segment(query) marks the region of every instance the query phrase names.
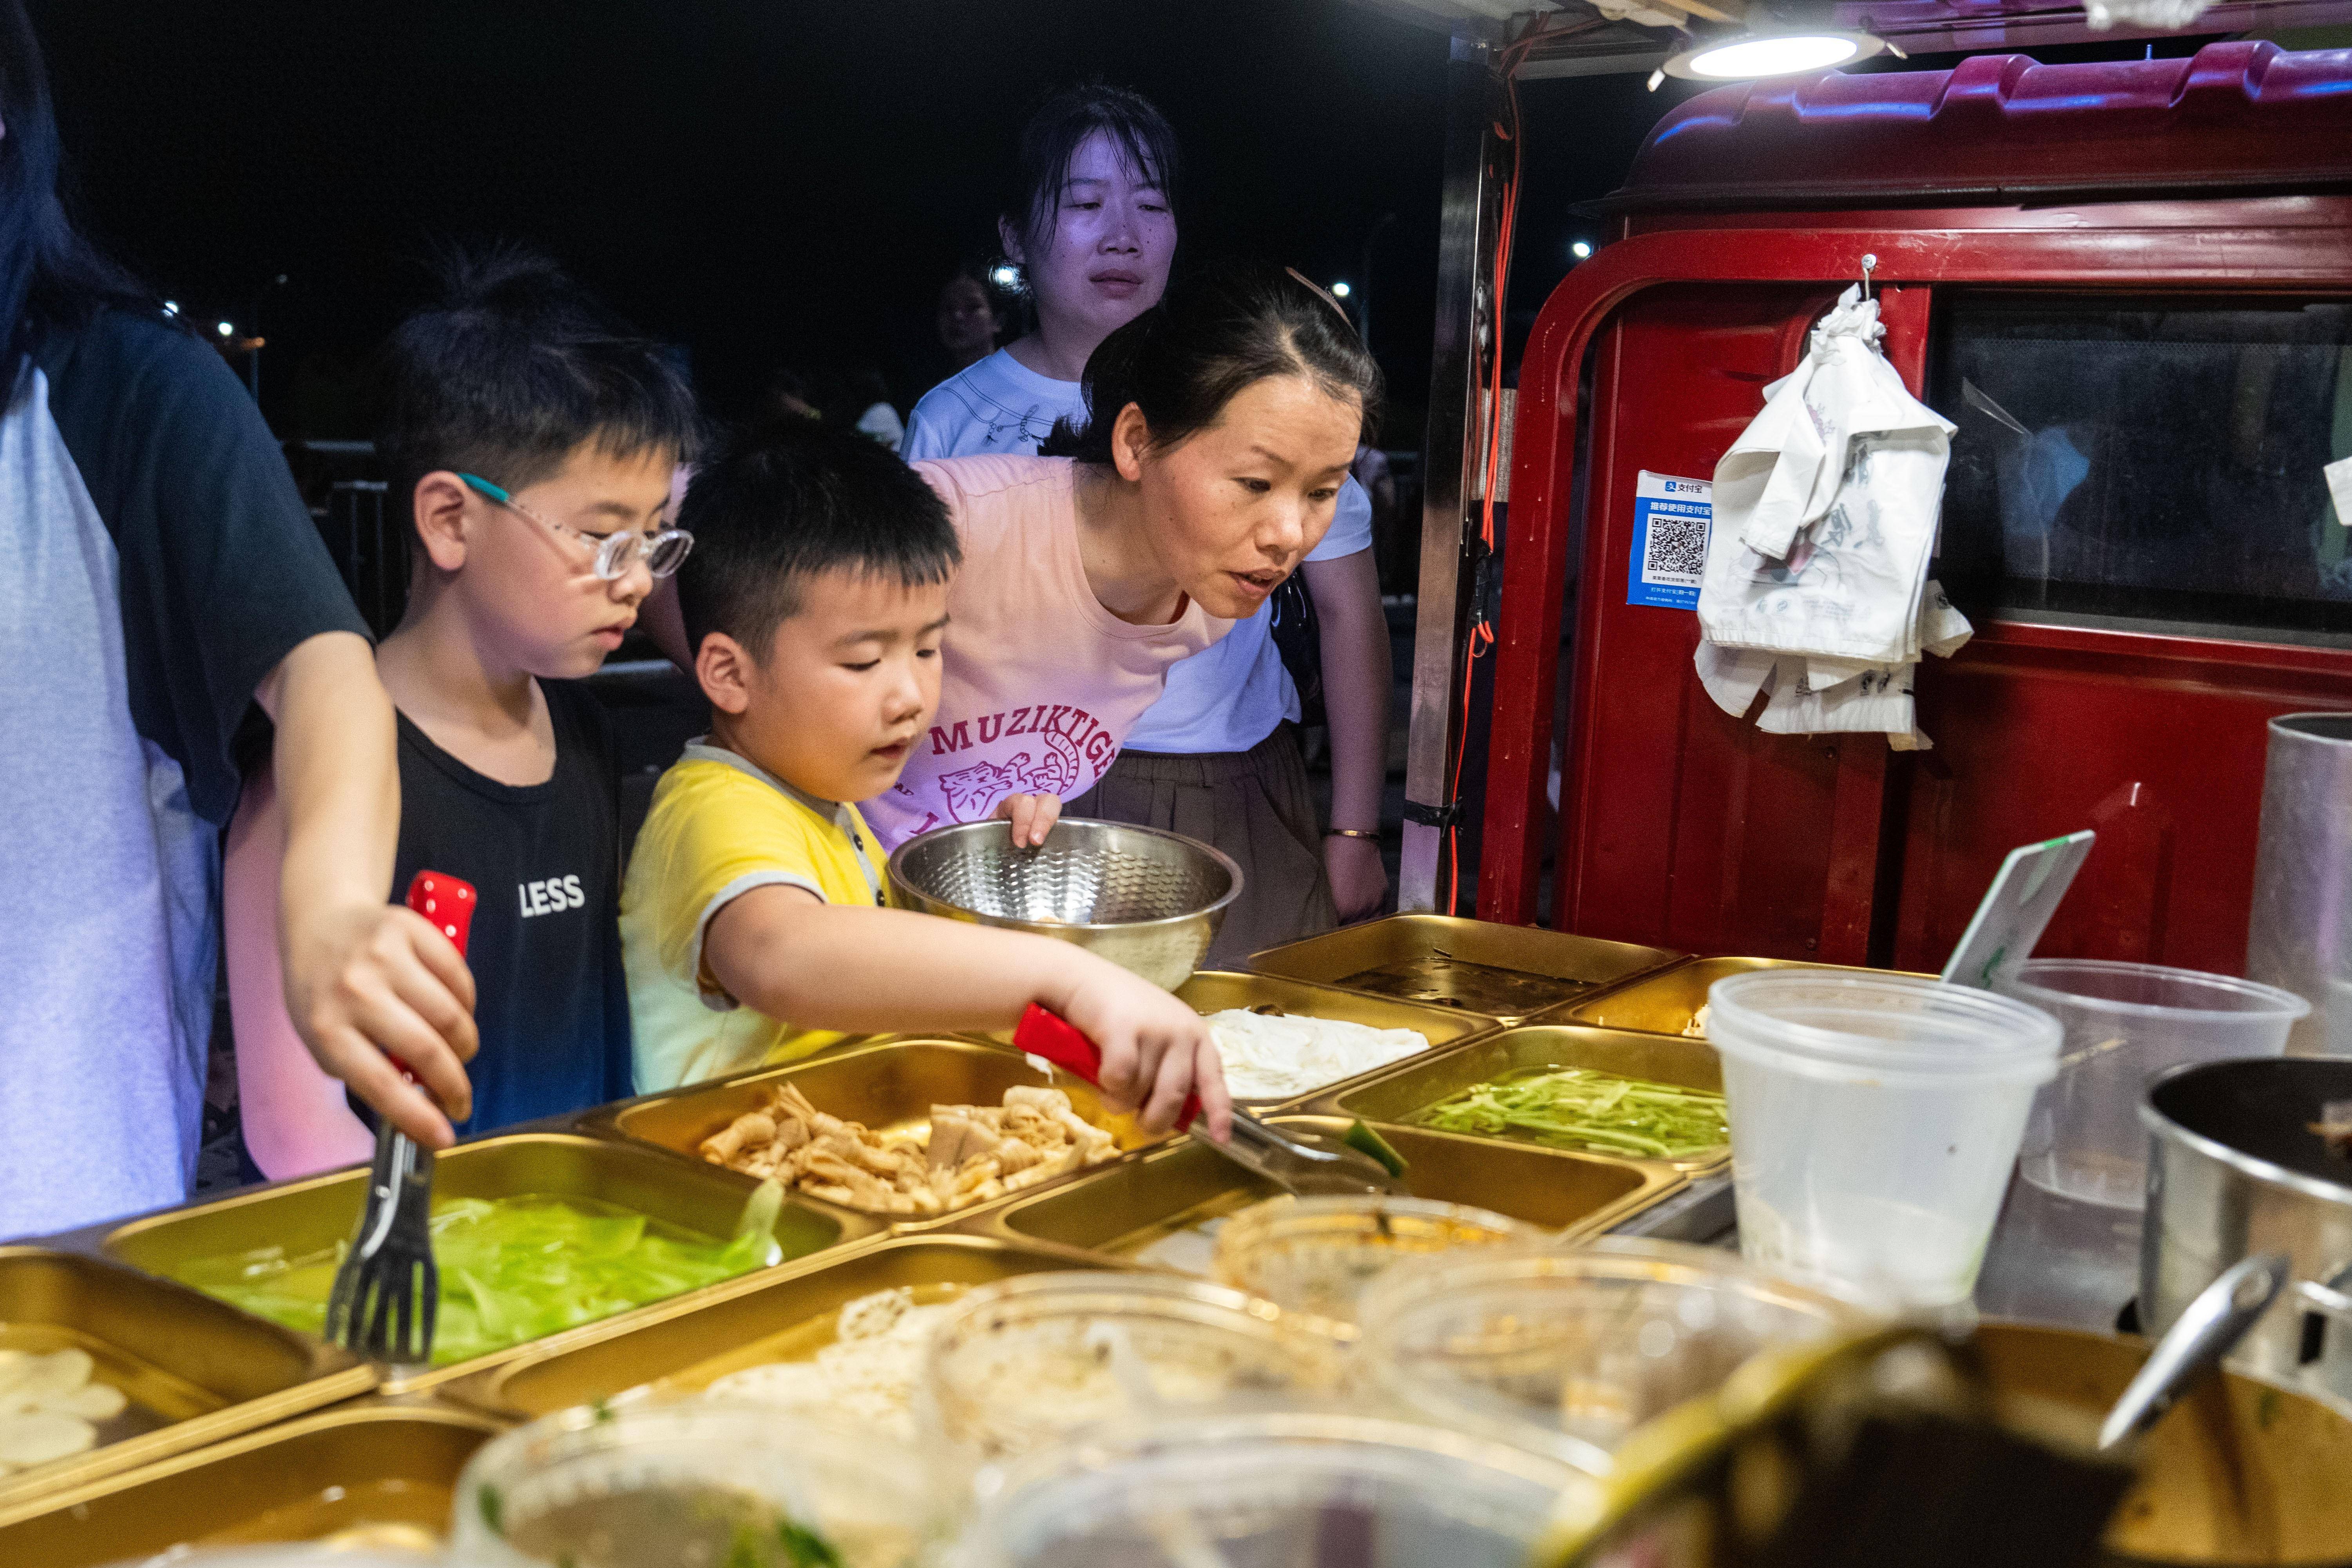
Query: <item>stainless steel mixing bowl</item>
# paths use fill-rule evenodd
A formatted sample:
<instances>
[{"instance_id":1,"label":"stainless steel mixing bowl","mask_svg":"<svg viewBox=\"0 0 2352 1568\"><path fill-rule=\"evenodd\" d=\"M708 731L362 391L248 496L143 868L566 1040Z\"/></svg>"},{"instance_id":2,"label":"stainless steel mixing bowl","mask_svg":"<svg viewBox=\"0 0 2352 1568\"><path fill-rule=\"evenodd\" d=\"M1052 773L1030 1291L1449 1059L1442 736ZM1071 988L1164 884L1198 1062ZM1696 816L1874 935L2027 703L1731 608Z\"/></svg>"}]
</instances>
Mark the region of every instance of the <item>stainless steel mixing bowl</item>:
<instances>
[{"instance_id":1,"label":"stainless steel mixing bowl","mask_svg":"<svg viewBox=\"0 0 2352 1568\"><path fill-rule=\"evenodd\" d=\"M1234 860L1209 846L1171 832L1105 821L1067 818L1055 825L1043 847L1015 849L1004 821L940 828L905 842L889 858L887 873L896 899L906 909L1066 940L1171 991L1194 973L1242 887L1243 874Z\"/></svg>"}]
</instances>

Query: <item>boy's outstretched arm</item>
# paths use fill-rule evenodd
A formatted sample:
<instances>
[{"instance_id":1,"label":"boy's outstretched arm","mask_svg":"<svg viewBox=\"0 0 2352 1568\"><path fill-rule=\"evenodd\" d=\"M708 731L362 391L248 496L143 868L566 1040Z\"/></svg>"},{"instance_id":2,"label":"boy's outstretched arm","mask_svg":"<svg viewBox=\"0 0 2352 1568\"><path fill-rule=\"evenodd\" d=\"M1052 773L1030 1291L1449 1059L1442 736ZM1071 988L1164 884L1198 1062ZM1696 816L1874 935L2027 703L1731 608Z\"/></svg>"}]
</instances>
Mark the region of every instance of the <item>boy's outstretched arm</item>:
<instances>
[{"instance_id":1,"label":"boy's outstretched arm","mask_svg":"<svg viewBox=\"0 0 2352 1568\"><path fill-rule=\"evenodd\" d=\"M742 1005L798 1026L850 1032L993 1029L1012 1027L1033 1002L1062 1016L1094 1041L1103 1054L1102 1088L1117 1106L1140 1105L1142 1123L1155 1132L1172 1127L1188 1096L1198 1093L1211 1134L1222 1142L1230 1132L1232 1105L1205 1021L1172 994L1077 947L1047 938L898 910L826 904L800 888L772 885L751 889L729 903L709 922L702 959L710 977Z\"/></svg>"},{"instance_id":2,"label":"boy's outstretched arm","mask_svg":"<svg viewBox=\"0 0 2352 1568\"><path fill-rule=\"evenodd\" d=\"M400 810L394 710L363 637L333 631L303 640L265 679L255 697L277 724L272 770L286 824L279 899L278 939L288 1015L318 1064L414 1138L435 1148L453 1142L450 1119L470 1113L470 1087L462 1066L477 1047L471 973L453 945L421 917L386 901L397 847ZM385 1058L386 1051L404 1058L430 1095L405 1082Z\"/></svg>"}]
</instances>

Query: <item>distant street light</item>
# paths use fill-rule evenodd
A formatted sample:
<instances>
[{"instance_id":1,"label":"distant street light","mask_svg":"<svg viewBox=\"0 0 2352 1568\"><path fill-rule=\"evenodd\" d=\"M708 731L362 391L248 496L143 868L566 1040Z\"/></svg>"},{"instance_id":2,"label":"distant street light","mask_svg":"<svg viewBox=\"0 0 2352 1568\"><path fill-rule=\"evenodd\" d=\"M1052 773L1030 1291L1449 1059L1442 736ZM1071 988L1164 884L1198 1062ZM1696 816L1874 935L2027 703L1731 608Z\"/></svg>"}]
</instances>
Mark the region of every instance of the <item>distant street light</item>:
<instances>
[{"instance_id":1,"label":"distant street light","mask_svg":"<svg viewBox=\"0 0 2352 1568\"><path fill-rule=\"evenodd\" d=\"M178 314L179 307L176 301L168 300L163 302L163 307L166 313L174 315Z\"/></svg>"},{"instance_id":2,"label":"distant street light","mask_svg":"<svg viewBox=\"0 0 2352 1568\"><path fill-rule=\"evenodd\" d=\"M1588 259L1592 254L1592 247L1589 242L1580 239L1573 242L1570 247L1571 255L1577 260Z\"/></svg>"},{"instance_id":3,"label":"distant street light","mask_svg":"<svg viewBox=\"0 0 2352 1568\"><path fill-rule=\"evenodd\" d=\"M990 275L992 280L998 288L1010 290L1017 287L1020 281L1020 273L1017 267L1009 263L1000 263L992 268Z\"/></svg>"},{"instance_id":4,"label":"distant street light","mask_svg":"<svg viewBox=\"0 0 2352 1568\"><path fill-rule=\"evenodd\" d=\"M1349 297L1351 291L1349 284L1343 280L1339 280L1333 283L1330 289L1335 298L1345 299Z\"/></svg>"},{"instance_id":5,"label":"distant street light","mask_svg":"<svg viewBox=\"0 0 2352 1568\"><path fill-rule=\"evenodd\" d=\"M225 320L217 322L216 329L218 335L224 338L227 338L233 335L235 330L232 322Z\"/></svg>"}]
</instances>

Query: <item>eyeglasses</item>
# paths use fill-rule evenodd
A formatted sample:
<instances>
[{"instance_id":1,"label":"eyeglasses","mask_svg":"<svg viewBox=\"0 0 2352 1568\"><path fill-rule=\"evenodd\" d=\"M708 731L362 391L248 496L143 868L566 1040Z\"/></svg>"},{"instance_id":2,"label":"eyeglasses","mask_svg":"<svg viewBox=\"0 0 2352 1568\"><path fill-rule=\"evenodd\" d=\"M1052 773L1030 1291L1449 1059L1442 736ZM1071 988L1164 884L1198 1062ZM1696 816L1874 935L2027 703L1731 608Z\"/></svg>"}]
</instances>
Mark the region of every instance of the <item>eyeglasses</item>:
<instances>
[{"instance_id":1,"label":"eyeglasses","mask_svg":"<svg viewBox=\"0 0 2352 1568\"><path fill-rule=\"evenodd\" d=\"M626 530L600 534L572 528L545 518L519 503L508 490L471 473L460 472L457 476L471 489L489 500L562 535L583 543L593 552L593 574L602 581L619 579L635 562L642 561L654 579L665 578L674 574L693 547L693 536L688 531L668 527L647 534Z\"/></svg>"}]
</instances>

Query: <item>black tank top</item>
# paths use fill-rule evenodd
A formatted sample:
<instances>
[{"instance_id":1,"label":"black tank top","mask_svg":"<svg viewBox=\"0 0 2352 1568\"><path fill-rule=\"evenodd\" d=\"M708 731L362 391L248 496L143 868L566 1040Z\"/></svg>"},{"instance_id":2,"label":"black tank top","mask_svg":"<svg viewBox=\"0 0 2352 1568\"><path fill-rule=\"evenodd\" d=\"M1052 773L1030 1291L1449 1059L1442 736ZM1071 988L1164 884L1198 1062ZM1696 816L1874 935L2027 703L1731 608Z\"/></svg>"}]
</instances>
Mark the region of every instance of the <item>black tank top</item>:
<instances>
[{"instance_id":1,"label":"black tank top","mask_svg":"<svg viewBox=\"0 0 2352 1568\"><path fill-rule=\"evenodd\" d=\"M459 878L476 887L480 900L469 933L467 958L476 984L480 1049L469 1067L474 1114L456 1129L461 1137L609 1101L631 1094L629 1020L617 922L620 844L617 770L612 724L598 700L579 682L541 680L557 748L554 773L541 784L516 787L488 778L442 750L404 715L398 719L402 814L393 898L401 900L416 871L430 868Z\"/></svg>"}]
</instances>

